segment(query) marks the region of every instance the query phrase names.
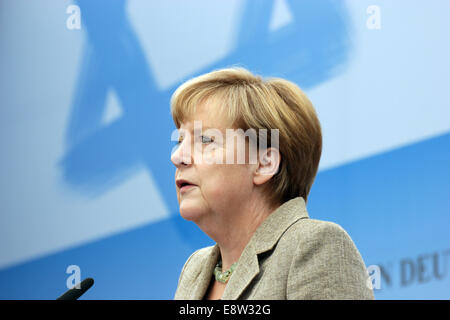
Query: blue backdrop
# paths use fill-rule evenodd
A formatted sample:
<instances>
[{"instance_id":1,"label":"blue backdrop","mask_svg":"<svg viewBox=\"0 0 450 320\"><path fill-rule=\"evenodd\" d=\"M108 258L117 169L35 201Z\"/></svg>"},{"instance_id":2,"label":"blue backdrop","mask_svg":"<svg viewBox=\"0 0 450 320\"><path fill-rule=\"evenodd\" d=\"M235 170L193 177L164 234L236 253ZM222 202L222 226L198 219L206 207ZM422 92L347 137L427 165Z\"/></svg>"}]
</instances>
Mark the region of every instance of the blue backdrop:
<instances>
[{"instance_id":1,"label":"blue backdrop","mask_svg":"<svg viewBox=\"0 0 450 320\"><path fill-rule=\"evenodd\" d=\"M343 226L355 242L368 266L378 265L380 281L374 295L380 299L450 299L450 213L450 98L448 94L450 43L448 39L450 3L445 0L422 1L310 0L200 0L180 1L112 0L46 1L0 0L0 278L0 299L54 299L67 290L68 266L79 266L81 279L93 276L96 284L82 299L172 299L183 263L195 249L214 243L193 224L179 217L174 181L175 166L169 161L172 148L171 134L175 128L170 115L169 100L176 87L189 78L222 67L238 65L264 76L279 76L295 82L307 93L316 108L323 127L324 149L319 172L307 204L311 218L333 221Z\"/></svg>"}]
</instances>

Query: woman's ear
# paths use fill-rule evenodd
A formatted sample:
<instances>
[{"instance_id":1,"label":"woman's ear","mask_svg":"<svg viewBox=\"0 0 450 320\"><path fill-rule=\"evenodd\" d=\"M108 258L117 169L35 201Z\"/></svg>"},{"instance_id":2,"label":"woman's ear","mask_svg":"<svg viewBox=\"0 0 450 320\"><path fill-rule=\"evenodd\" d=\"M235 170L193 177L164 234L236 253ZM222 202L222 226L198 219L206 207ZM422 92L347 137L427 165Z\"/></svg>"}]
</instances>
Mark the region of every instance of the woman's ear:
<instances>
[{"instance_id":1,"label":"woman's ear","mask_svg":"<svg viewBox=\"0 0 450 320\"><path fill-rule=\"evenodd\" d=\"M265 183L269 180L278 172L281 160L281 155L278 149L274 148L268 148L259 152L258 165L255 171L253 181L257 185L261 185Z\"/></svg>"}]
</instances>

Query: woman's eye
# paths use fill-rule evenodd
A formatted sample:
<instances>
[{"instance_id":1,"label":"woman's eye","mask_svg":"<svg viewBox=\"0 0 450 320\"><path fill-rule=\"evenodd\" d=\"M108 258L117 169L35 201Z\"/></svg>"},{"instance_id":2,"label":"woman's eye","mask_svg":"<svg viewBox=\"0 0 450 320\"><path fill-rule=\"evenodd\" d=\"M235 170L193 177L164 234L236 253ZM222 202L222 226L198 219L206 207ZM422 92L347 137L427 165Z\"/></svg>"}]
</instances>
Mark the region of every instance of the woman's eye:
<instances>
[{"instance_id":1,"label":"woman's eye","mask_svg":"<svg viewBox=\"0 0 450 320\"><path fill-rule=\"evenodd\" d=\"M203 136L201 136L202 142L203 143L210 143L214 141L209 137L201 135Z\"/></svg>"},{"instance_id":2,"label":"woman's eye","mask_svg":"<svg viewBox=\"0 0 450 320\"><path fill-rule=\"evenodd\" d=\"M215 141L211 138L210 137L201 135L200 137L199 135L199 137L201 141L201 143L211 143ZM180 145L182 143L183 139L180 139L174 143L177 145Z\"/></svg>"}]
</instances>

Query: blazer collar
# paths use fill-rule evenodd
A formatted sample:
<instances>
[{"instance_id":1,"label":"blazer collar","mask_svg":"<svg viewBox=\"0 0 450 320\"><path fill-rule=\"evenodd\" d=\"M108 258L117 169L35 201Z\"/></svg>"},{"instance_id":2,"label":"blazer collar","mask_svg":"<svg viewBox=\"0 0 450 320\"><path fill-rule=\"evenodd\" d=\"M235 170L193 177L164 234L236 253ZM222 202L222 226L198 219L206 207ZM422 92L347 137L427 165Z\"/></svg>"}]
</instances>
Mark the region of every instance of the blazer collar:
<instances>
[{"instance_id":1,"label":"blazer collar","mask_svg":"<svg viewBox=\"0 0 450 320\"><path fill-rule=\"evenodd\" d=\"M284 203L268 216L258 228L249 243L253 244L256 252L258 254L265 252L272 249L282 235L293 223L302 218L309 218L306 208L305 200L301 197L297 197Z\"/></svg>"},{"instance_id":2,"label":"blazer collar","mask_svg":"<svg viewBox=\"0 0 450 320\"><path fill-rule=\"evenodd\" d=\"M301 197L297 197L284 203L268 216L258 228L245 248L240 257L236 268L225 289L222 299L227 300L237 299L254 278L259 272L259 263L257 255L272 249L286 230L294 223L298 220L304 218L309 218L306 208L305 200ZM219 253L219 249L216 243L213 252L217 252L217 260ZM207 264L205 269L210 269L210 265ZM209 281L213 267L209 272ZM214 265L218 262L216 259Z\"/></svg>"}]
</instances>

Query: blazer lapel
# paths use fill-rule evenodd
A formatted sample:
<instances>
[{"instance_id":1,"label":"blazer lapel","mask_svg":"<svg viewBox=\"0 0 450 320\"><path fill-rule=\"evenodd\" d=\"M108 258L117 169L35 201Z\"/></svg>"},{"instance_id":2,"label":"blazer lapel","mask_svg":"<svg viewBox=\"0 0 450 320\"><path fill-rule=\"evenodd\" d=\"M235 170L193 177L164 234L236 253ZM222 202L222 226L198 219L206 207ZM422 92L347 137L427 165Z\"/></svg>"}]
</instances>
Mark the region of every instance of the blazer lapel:
<instances>
[{"instance_id":1,"label":"blazer lapel","mask_svg":"<svg viewBox=\"0 0 450 320\"><path fill-rule=\"evenodd\" d=\"M188 299L198 300L202 300L210 284L213 272L214 269L217 263L219 258L220 252L219 248L216 243L212 248L210 253L207 259L201 267L200 271L198 275L195 279L192 286L192 291L187 293L189 297Z\"/></svg>"},{"instance_id":2,"label":"blazer lapel","mask_svg":"<svg viewBox=\"0 0 450 320\"><path fill-rule=\"evenodd\" d=\"M242 253L235 270L229 280L222 297L223 300L231 300L238 299L243 292L255 277L259 274L260 270L258 258L258 254L271 250L276 244L284 232L294 223L298 220L304 218L309 218L306 208L305 200L301 197L297 197L284 203L268 216L258 228L252 237L249 243ZM210 280L212 270L211 268L209 275Z\"/></svg>"},{"instance_id":3,"label":"blazer lapel","mask_svg":"<svg viewBox=\"0 0 450 320\"><path fill-rule=\"evenodd\" d=\"M257 255L253 247L250 243L244 250L239 259L238 264L234 272L230 278L225 288L222 298L224 300L234 300L238 298L253 279L259 272L259 264L258 260Z\"/></svg>"}]
</instances>

